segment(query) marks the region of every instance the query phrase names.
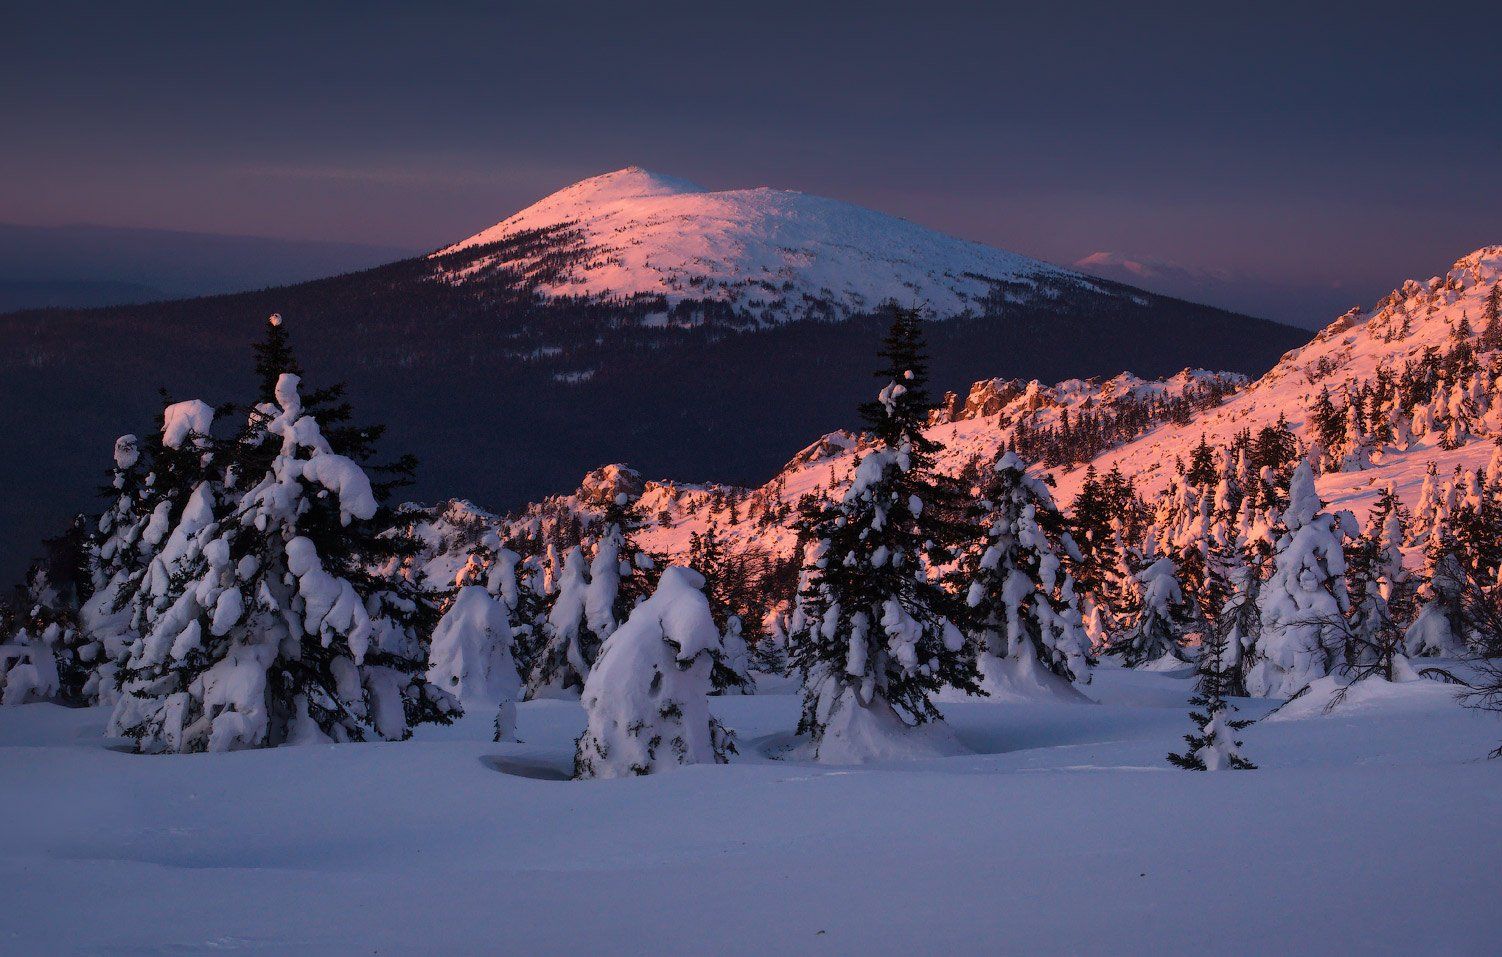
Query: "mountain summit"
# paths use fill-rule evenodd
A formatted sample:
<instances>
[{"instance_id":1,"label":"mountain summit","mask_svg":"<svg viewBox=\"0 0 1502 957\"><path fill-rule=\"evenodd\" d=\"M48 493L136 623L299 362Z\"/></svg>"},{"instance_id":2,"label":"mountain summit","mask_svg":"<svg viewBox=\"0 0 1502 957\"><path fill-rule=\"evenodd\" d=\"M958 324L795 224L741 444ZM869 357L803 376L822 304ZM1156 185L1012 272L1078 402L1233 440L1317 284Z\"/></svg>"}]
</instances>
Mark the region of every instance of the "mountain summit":
<instances>
[{"instance_id":1,"label":"mountain summit","mask_svg":"<svg viewBox=\"0 0 1502 957\"><path fill-rule=\"evenodd\" d=\"M927 305L939 317L980 312L1001 287L1020 300L1045 283L1094 284L1083 275L981 244L954 238L905 220L837 200L767 187L711 191L685 180L631 167L581 181L549 196L492 227L432 255L452 261L447 273L458 283L519 259L504 243L530 233L559 233L569 252L567 265L538 285L543 295L618 298L660 295L669 306L689 299L717 302L764 323L803 318L843 318L869 311L883 300Z\"/></svg>"},{"instance_id":2,"label":"mountain summit","mask_svg":"<svg viewBox=\"0 0 1502 957\"><path fill-rule=\"evenodd\" d=\"M889 322L876 308L885 300L927 307L932 383L942 391L985 379L1060 380L1131 373L1153 379L1189 367L1258 375L1308 337L1298 330L1058 268L843 202L773 188L710 191L681 180L632 167L576 183L461 242L433 253L360 272L278 289L103 310L56 310L8 315L0 378L10 381L12 401L0 404L0 434L21 436L0 478L15 493L0 502L0 557L61 527L122 432L144 433L158 413L149 386L167 382L182 395L222 402L251 370L247 352L272 312L284 316L310 382L348 381L356 404L425 461L416 497L460 494L500 509L573 487L580 473L603 462L626 460L647 472L751 484L776 471L810 437L855 425L855 409L871 397L874 355ZM33 423L63 407L80 409L75 422L59 433L37 432ZM80 477L71 488L58 485L59 475Z\"/></svg>"}]
</instances>

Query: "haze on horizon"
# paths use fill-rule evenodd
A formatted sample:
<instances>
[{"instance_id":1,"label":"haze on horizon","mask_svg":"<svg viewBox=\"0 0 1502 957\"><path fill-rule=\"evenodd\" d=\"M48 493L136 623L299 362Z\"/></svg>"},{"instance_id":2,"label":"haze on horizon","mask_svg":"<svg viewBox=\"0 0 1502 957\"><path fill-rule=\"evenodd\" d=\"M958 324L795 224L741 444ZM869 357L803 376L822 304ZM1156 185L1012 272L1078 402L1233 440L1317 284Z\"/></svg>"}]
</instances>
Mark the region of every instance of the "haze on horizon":
<instances>
[{"instance_id":1,"label":"haze on horizon","mask_svg":"<svg viewBox=\"0 0 1502 957\"><path fill-rule=\"evenodd\" d=\"M82 223L427 249L470 235L564 185L620 166L639 165L717 188L768 185L842 198L953 234L1065 265L1090 259L1117 279L1310 327L1499 237L1502 203L1494 172L1502 147L1502 113L1493 106L1502 57L1482 5L1455 5L1417 17L1400 4L1364 4L1360 9L1126 10L1104 3L975 11L961 5L865 5L857 15L776 3L745 10L686 4L572 6L568 12L448 4L440 10L388 3L257 6L254 10L65 3L12 10L0 46L0 107L11 147L0 155L0 222L43 226Z\"/></svg>"}]
</instances>

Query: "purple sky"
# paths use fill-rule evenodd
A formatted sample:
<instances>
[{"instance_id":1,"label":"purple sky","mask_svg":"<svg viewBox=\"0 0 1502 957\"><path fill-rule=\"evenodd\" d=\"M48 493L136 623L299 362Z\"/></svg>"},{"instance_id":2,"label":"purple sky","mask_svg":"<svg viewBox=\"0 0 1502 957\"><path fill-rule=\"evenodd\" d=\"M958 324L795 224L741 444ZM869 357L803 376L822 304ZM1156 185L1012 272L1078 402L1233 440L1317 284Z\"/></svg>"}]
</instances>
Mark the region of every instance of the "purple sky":
<instances>
[{"instance_id":1,"label":"purple sky","mask_svg":"<svg viewBox=\"0 0 1502 957\"><path fill-rule=\"evenodd\" d=\"M48 225L82 222L430 248L475 232L563 184L633 163L716 187L774 185L852 200L959 235L1065 264L1099 251L1160 265L1166 287L1199 276L1228 304L1295 321L1326 322L1341 305L1369 300L1408 276L1427 277L1476 246L1501 241L1502 43L1486 5L1252 5L1228 13L1197 5L1051 4L976 12L971 4L869 4L834 10L810 3L549 5L332 3L278 5L36 4L9 11L0 38L0 222Z\"/></svg>"}]
</instances>

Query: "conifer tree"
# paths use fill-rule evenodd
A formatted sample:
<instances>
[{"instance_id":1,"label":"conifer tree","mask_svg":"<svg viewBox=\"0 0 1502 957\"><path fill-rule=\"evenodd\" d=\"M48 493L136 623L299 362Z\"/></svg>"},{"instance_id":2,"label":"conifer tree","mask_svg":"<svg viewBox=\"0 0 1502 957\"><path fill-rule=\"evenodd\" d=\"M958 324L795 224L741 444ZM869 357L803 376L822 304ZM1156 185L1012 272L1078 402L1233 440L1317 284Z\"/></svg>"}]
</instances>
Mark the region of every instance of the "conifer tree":
<instances>
[{"instance_id":1,"label":"conifer tree","mask_svg":"<svg viewBox=\"0 0 1502 957\"><path fill-rule=\"evenodd\" d=\"M709 713L707 697L713 686L710 676L713 658L718 654L720 633L702 591L703 577L689 568L671 566L664 571L653 595L635 607L626 622L607 639L585 684L581 699L589 719L586 729L576 742L575 777L583 779L643 775L693 763L725 763L735 751L732 737Z\"/></svg>"},{"instance_id":2,"label":"conifer tree","mask_svg":"<svg viewBox=\"0 0 1502 957\"><path fill-rule=\"evenodd\" d=\"M37 565L30 571L26 587L22 589L13 608L5 608L6 614L0 617L0 706L12 706L67 697L64 682L67 674L60 672L59 664L71 660L70 649L77 644L77 627L69 610L63 606L42 565Z\"/></svg>"},{"instance_id":3,"label":"conifer tree","mask_svg":"<svg viewBox=\"0 0 1502 957\"><path fill-rule=\"evenodd\" d=\"M1482 328L1479 344L1480 351L1489 352L1502 349L1502 283L1494 283L1489 293L1481 316Z\"/></svg>"},{"instance_id":4,"label":"conifer tree","mask_svg":"<svg viewBox=\"0 0 1502 957\"><path fill-rule=\"evenodd\" d=\"M1133 624L1121 634L1108 647L1109 653L1121 656L1123 663L1130 668L1167 658L1186 661L1182 649L1186 636L1203 625L1193 601L1186 596L1179 580L1177 567L1172 557L1164 556L1155 559L1135 577L1140 589L1140 599Z\"/></svg>"},{"instance_id":5,"label":"conifer tree","mask_svg":"<svg viewBox=\"0 0 1502 957\"><path fill-rule=\"evenodd\" d=\"M1244 770L1257 768L1240 754L1241 741L1235 740L1235 733L1250 725L1250 721L1233 719L1234 708L1225 701L1231 680L1224 665L1228 637L1219 629L1214 629L1207 635L1198 666L1199 677L1195 696L1190 699L1191 709L1190 716L1197 728L1196 732L1183 736L1188 747L1184 753L1170 753L1167 760L1177 767L1189 770Z\"/></svg>"},{"instance_id":6,"label":"conifer tree","mask_svg":"<svg viewBox=\"0 0 1502 957\"><path fill-rule=\"evenodd\" d=\"M715 656L711 676L715 693L750 693L755 687L750 673L751 655L744 636L742 618L731 607L731 592L735 588L737 575L736 564L727 554L716 526L712 523L704 532L691 534L688 564L706 581L703 590L716 625L721 631L721 652Z\"/></svg>"},{"instance_id":7,"label":"conifer tree","mask_svg":"<svg viewBox=\"0 0 1502 957\"><path fill-rule=\"evenodd\" d=\"M548 697L581 691L603 640L590 624L587 612L590 584L588 569L581 547L575 546L567 551L555 583L556 591L544 628L544 639L537 651L527 684L527 698Z\"/></svg>"},{"instance_id":8,"label":"conifer tree","mask_svg":"<svg viewBox=\"0 0 1502 957\"><path fill-rule=\"evenodd\" d=\"M1299 464L1291 479L1288 505L1283 520L1285 530L1276 543L1272 573L1258 597L1262 626L1246 683L1250 693L1257 696L1288 697L1300 691L1313 680L1331 673L1340 660L1343 640L1339 625L1350 609L1345 577L1344 539L1354 531L1354 520L1347 512L1334 515L1324 512L1308 462Z\"/></svg>"},{"instance_id":9,"label":"conifer tree","mask_svg":"<svg viewBox=\"0 0 1502 957\"><path fill-rule=\"evenodd\" d=\"M945 686L976 692L976 669L956 620L965 607L931 578L930 568L951 561L962 532L955 486L937 478L932 462L938 446L921 432L929 413L920 321L916 311L895 310L892 327L881 353L886 362L879 375L887 380L876 402L862 406L875 441L856 467L850 484L835 501L812 506L799 517L799 533L812 543L807 582L789 626L790 662L803 678L805 703L798 731L811 735L815 757L826 762L858 762L874 756L911 726L941 718L931 696Z\"/></svg>"},{"instance_id":10,"label":"conifer tree","mask_svg":"<svg viewBox=\"0 0 1502 957\"><path fill-rule=\"evenodd\" d=\"M493 596L481 585L470 584L461 586L433 632L426 680L457 698L466 712L490 712L520 697L521 685L513 653L513 638L504 601Z\"/></svg>"},{"instance_id":11,"label":"conifer tree","mask_svg":"<svg viewBox=\"0 0 1502 957\"><path fill-rule=\"evenodd\" d=\"M157 559L170 581L161 612L135 642L121 670L123 694L110 719L111 733L132 738L140 751L218 751L310 741L402 740L417 722L451 720L459 707L452 697L425 681L432 608L407 580L371 571L398 553L397 521L357 462L332 450L316 419L302 407L297 376L286 373L276 385L277 416L263 406L235 441L227 468L195 489ZM264 471L252 472L245 466L264 461Z\"/></svg>"},{"instance_id":12,"label":"conifer tree","mask_svg":"<svg viewBox=\"0 0 1502 957\"><path fill-rule=\"evenodd\" d=\"M991 695L1075 694L1070 682L1089 682L1089 649L1073 581L1065 564L1079 555L1047 487L1041 480L1027 474L1026 467L1014 452L1005 452L995 462L978 506L980 525L986 536L963 558L957 579L971 610L969 627L977 649L981 688Z\"/></svg>"},{"instance_id":13,"label":"conifer tree","mask_svg":"<svg viewBox=\"0 0 1502 957\"><path fill-rule=\"evenodd\" d=\"M1410 657L1462 655L1467 643L1467 618L1465 606L1466 572L1457 554L1457 547L1448 529L1440 526L1431 536L1425 548L1425 560L1420 576L1422 583L1418 590L1419 607L1417 616L1404 635L1404 653Z\"/></svg>"},{"instance_id":14,"label":"conifer tree","mask_svg":"<svg viewBox=\"0 0 1502 957\"><path fill-rule=\"evenodd\" d=\"M1384 575L1390 573L1388 548L1385 529L1386 521L1380 514L1374 514L1364 533L1350 542L1346 550L1347 570L1347 586L1351 602L1351 611L1345 627L1345 646L1343 650L1343 670L1346 676L1356 680L1375 675L1390 681L1400 672L1406 670L1402 647L1404 633L1395 622L1387 600Z\"/></svg>"}]
</instances>

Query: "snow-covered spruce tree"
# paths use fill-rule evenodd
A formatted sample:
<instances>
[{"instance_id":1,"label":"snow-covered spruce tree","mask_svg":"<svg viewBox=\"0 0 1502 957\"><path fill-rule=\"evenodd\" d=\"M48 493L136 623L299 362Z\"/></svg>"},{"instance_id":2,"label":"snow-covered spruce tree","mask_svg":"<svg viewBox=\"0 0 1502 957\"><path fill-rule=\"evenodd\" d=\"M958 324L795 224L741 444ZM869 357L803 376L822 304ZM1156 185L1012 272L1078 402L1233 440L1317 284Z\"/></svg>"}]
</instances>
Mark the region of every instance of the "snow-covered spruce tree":
<instances>
[{"instance_id":1,"label":"snow-covered spruce tree","mask_svg":"<svg viewBox=\"0 0 1502 957\"><path fill-rule=\"evenodd\" d=\"M1108 653L1120 656L1125 666L1136 667L1169 659L1168 663L1186 661L1182 648L1187 635L1192 632L1205 630L1203 622L1192 599L1186 596L1179 580L1177 567L1172 557L1164 556L1155 560L1135 576L1139 586L1140 602L1132 625L1119 635L1108 647Z\"/></svg>"},{"instance_id":2,"label":"snow-covered spruce tree","mask_svg":"<svg viewBox=\"0 0 1502 957\"><path fill-rule=\"evenodd\" d=\"M141 441L131 434L116 440L111 492L115 499L100 518L89 550L93 592L79 610L80 625L96 663L83 694L90 703L112 704L118 695L117 668L135 640L149 628L165 607L173 573L161 559L171 531L182 521L184 511L217 464L211 435L215 411L203 400L169 401L165 397L158 428Z\"/></svg>"},{"instance_id":3,"label":"snow-covered spruce tree","mask_svg":"<svg viewBox=\"0 0 1502 957\"><path fill-rule=\"evenodd\" d=\"M64 687L58 663L68 660L69 645L76 644L77 629L67 610L62 608L43 568L39 565L32 570L13 607L6 607L0 618L0 706L12 706L64 698Z\"/></svg>"},{"instance_id":4,"label":"snow-covered spruce tree","mask_svg":"<svg viewBox=\"0 0 1502 957\"><path fill-rule=\"evenodd\" d=\"M1222 692L1227 695L1242 696L1246 694L1245 681L1249 652L1254 648L1261 629L1260 611L1258 604L1262 580L1254 551L1243 546L1245 560L1235 566L1229 579L1233 589L1209 631L1218 641L1218 663Z\"/></svg>"},{"instance_id":5,"label":"snow-covered spruce tree","mask_svg":"<svg viewBox=\"0 0 1502 957\"><path fill-rule=\"evenodd\" d=\"M79 607L89 596L92 585L90 548L92 521L79 514L63 533L43 541L43 554L28 570L25 587L18 590L9 631L0 629L0 644L11 643L11 658L16 658L18 649L30 649L20 655L29 659L38 683L24 695L12 687L9 702L49 698L63 704L80 706L94 703L100 670L101 645L87 636L80 624ZM53 658L51 665L41 659L45 652Z\"/></svg>"},{"instance_id":6,"label":"snow-covered spruce tree","mask_svg":"<svg viewBox=\"0 0 1502 957\"><path fill-rule=\"evenodd\" d=\"M751 693L754 689L754 682L750 674L751 655L743 634L742 618L731 609L729 592L735 585L736 571L733 559L728 556L715 525L711 524L703 533L693 533L690 537L690 550L687 564L705 579L704 592L717 627L721 630L721 652L715 659L711 675L716 694L732 694Z\"/></svg>"},{"instance_id":7,"label":"snow-covered spruce tree","mask_svg":"<svg viewBox=\"0 0 1502 957\"><path fill-rule=\"evenodd\" d=\"M543 590L544 569L536 556L524 559L513 549L502 547L496 549L485 572L485 587L490 594L501 601L505 607L512 636L512 652L518 673L525 677L530 674L540 646L543 642L549 602Z\"/></svg>"},{"instance_id":8,"label":"snow-covered spruce tree","mask_svg":"<svg viewBox=\"0 0 1502 957\"><path fill-rule=\"evenodd\" d=\"M984 484L978 510L985 538L963 558L957 578L972 611L967 625L975 642L982 689L995 697L1081 697L1072 683L1090 681L1089 640L1084 630L1073 581L1064 564L1079 557L1046 483L1030 474L1015 453L1005 452L997 460Z\"/></svg>"},{"instance_id":9,"label":"snow-covered spruce tree","mask_svg":"<svg viewBox=\"0 0 1502 957\"><path fill-rule=\"evenodd\" d=\"M621 482L616 491L605 499L591 563L586 609L589 627L602 641L629 616L631 609L651 593L656 573L656 564L652 556L639 546L634 535L644 524L638 509L639 494L632 491L635 485Z\"/></svg>"},{"instance_id":10,"label":"snow-covered spruce tree","mask_svg":"<svg viewBox=\"0 0 1502 957\"><path fill-rule=\"evenodd\" d=\"M401 548L401 538L387 535L394 520L356 460L336 452L300 401L298 376L284 373L275 387L276 408L261 403L229 451L224 481L199 485L160 557L173 569L168 605L133 645L121 672L123 695L111 716L110 733L132 738L140 752L218 751L316 741L401 740L415 723L449 721L459 708L453 697L426 682L428 621L425 597L404 579L372 572Z\"/></svg>"},{"instance_id":11,"label":"snow-covered spruce tree","mask_svg":"<svg viewBox=\"0 0 1502 957\"><path fill-rule=\"evenodd\" d=\"M490 594L483 586L470 584L460 587L433 632L426 679L433 685L455 696L467 713L497 713L497 740L509 739L515 726L515 702L520 696L521 684L513 654L513 638L504 602Z\"/></svg>"},{"instance_id":12,"label":"snow-covered spruce tree","mask_svg":"<svg viewBox=\"0 0 1502 957\"><path fill-rule=\"evenodd\" d=\"M804 706L798 732L810 735L814 758L830 763L856 763L925 746L907 735L912 726L942 718L930 697L946 686L977 693L977 673L964 636L954 621L968 613L962 601L931 578L929 568L953 561L952 549L964 536L955 487L936 476L932 461L938 446L921 432L929 411L919 318L915 311L897 310L882 352L886 382L877 401L862 407L875 441L856 466L851 482L837 500L810 504L799 518L799 532L810 544L811 566L789 626L789 659L804 684Z\"/></svg>"},{"instance_id":13,"label":"snow-covered spruce tree","mask_svg":"<svg viewBox=\"0 0 1502 957\"><path fill-rule=\"evenodd\" d=\"M1422 582L1417 593L1419 605L1415 619L1405 632L1403 643L1405 654L1411 657L1448 657L1463 654L1467 646L1468 628L1465 597L1467 581L1466 571L1457 555L1457 547L1447 528L1439 526L1431 536L1425 550L1425 561L1420 577Z\"/></svg>"},{"instance_id":14,"label":"snow-covered spruce tree","mask_svg":"<svg viewBox=\"0 0 1502 957\"><path fill-rule=\"evenodd\" d=\"M1350 542L1346 550L1347 568L1347 587L1351 604L1350 614L1345 623L1341 673L1355 681L1375 675L1391 682L1397 675L1409 672L1403 653L1403 631L1395 622L1386 597L1385 575L1391 574L1386 527L1389 520L1379 513L1374 513L1366 531ZM1401 554L1395 558L1401 564Z\"/></svg>"},{"instance_id":15,"label":"snow-covered spruce tree","mask_svg":"<svg viewBox=\"0 0 1502 957\"><path fill-rule=\"evenodd\" d=\"M1198 682L1195 696L1190 699L1190 716L1197 730L1183 737L1188 747L1184 753L1171 753L1166 757L1170 763L1180 768L1191 770L1255 770L1256 766L1238 752L1243 743L1235 739L1235 733L1250 725L1250 721L1233 719L1234 708L1224 699L1230 692L1230 680L1224 664L1227 657L1228 636L1218 627L1207 633L1198 666Z\"/></svg>"},{"instance_id":16,"label":"snow-covered spruce tree","mask_svg":"<svg viewBox=\"0 0 1502 957\"><path fill-rule=\"evenodd\" d=\"M554 584L557 590L544 626L544 640L538 648L527 683L526 696L530 698L551 697L578 693L584 686L603 639L592 628L587 617L587 605L591 590L588 569L581 547L575 546L567 551L562 568Z\"/></svg>"},{"instance_id":17,"label":"snow-covered spruce tree","mask_svg":"<svg viewBox=\"0 0 1502 957\"><path fill-rule=\"evenodd\" d=\"M1350 513L1326 514L1307 461L1297 467L1290 483L1289 503L1282 520L1286 530L1276 543L1271 576L1261 589L1259 604L1262 627L1247 675L1248 693L1261 697L1292 697L1316 679L1330 674L1340 662L1343 648L1342 629L1332 624L1349 613L1349 598L1345 578L1344 540L1357 529Z\"/></svg>"},{"instance_id":18,"label":"snow-covered spruce tree","mask_svg":"<svg viewBox=\"0 0 1502 957\"><path fill-rule=\"evenodd\" d=\"M702 591L704 580L697 572L679 565L664 569L654 594L634 608L628 620L605 641L580 697L588 716L587 728L577 741L574 777L584 779L643 775L693 763L725 763L734 751L733 738L710 716L707 699L712 687L710 674L714 657L718 654L720 633Z\"/></svg>"}]
</instances>

